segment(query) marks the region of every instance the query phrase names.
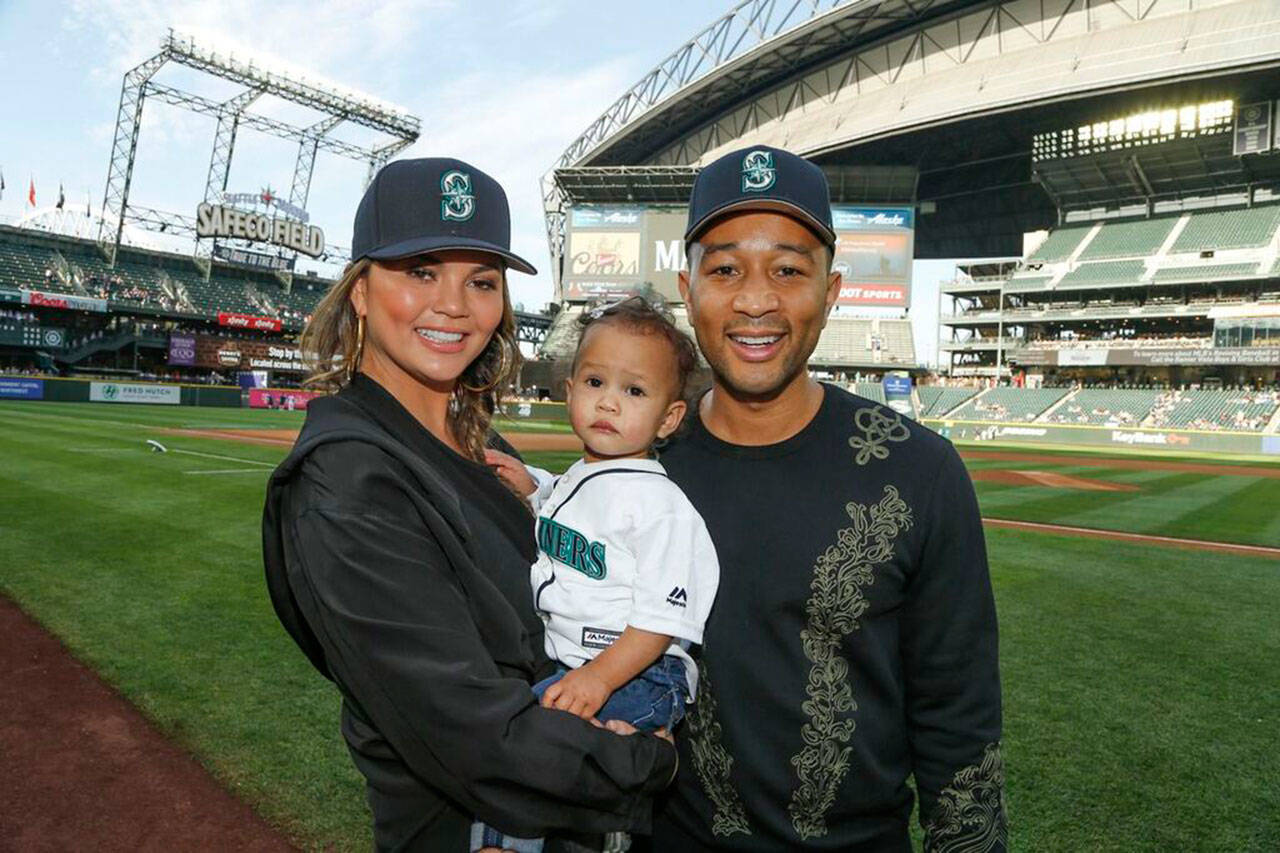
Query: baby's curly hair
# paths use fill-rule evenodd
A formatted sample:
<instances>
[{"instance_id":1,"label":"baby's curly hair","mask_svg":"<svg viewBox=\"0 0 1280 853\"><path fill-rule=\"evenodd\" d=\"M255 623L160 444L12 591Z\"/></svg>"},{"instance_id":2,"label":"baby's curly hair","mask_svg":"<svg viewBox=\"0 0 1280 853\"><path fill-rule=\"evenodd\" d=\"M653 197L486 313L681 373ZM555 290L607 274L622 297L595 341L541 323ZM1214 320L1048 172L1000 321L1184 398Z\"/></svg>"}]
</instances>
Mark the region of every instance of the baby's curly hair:
<instances>
[{"instance_id":1,"label":"baby's curly hair","mask_svg":"<svg viewBox=\"0 0 1280 853\"><path fill-rule=\"evenodd\" d=\"M626 299L585 312L578 318L579 336L571 370L576 374L583 341L589 327L606 324L618 326L628 331L644 335L659 335L670 345L676 368L675 399L684 399L689 380L697 368L697 355L695 345L688 335L678 328L669 312L640 296L633 296Z\"/></svg>"}]
</instances>

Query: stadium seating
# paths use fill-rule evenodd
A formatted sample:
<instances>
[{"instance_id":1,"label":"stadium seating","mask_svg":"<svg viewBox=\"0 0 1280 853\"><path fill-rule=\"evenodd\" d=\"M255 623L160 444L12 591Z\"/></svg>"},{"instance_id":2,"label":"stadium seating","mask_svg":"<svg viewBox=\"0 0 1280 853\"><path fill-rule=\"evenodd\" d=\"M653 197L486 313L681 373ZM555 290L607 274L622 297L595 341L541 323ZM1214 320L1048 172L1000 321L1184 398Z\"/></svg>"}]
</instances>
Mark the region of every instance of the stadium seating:
<instances>
[{"instance_id":1,"label":"stadium seating","mask_svg":"<svg viewBox=\"0 0 1280 853\"><path fill-rule=\"evenodd\" d=\"M1079 255L1079 260L1097 260L1152 255L1160 248L1178 220L1178 216L1166 216L1152 219L1110 222L1105 224Z\"/></svg>"},{"instance_id":2,"label":"stadium seating","mask_svg":"<svg viewBox=\"0 0 1280 853\"><path fill-rule=\"evenodd\" d=\"M865 398L881 404L885 404L886 400L882 384L877 382L859 382L854 385L853 392L858 395Z\"/></svg>"},{"instance_id":3,"label":"stadium seating","mask_svg":"<svg viewBox=\"0 0 1280 853\"><path fill-rule=\"evenodd\" d=\"M1266 246L1270 243L1280 223L1280 205L1270 205L1262 207L1194 213L1170 249L1172 253Z\"/></svg>"},{"instance_id":4,"label":"stadium seating","mask_svg":"<svg viewBox=\"0 0 1280 853\"><path fill-rule=\"evenodd\" d=\"M1144 426L1212 430L1261 431L1280 405L1280 395L1275 392L1262 392L1227 390L1165 391L1157 400Z\"/></svg>"},{"instance_id":5,"label":"stadium seating","mask_svg":"<svg viewBox=\"0 0 1280 853\"><path fill-rule=\"evenodd\" d=\"M1011 387L990 388L986 393L967 402L953 413L952 418L974 420L1026 422L1033 420L1068 393L1068 388L1048 388L1030 389Z\"/></svg>"},{"instance_id":6,"label":"stadium seating","mask_svg":"<svg viewBox=\"0 0 1280 853\"><path fill-rule=\"evenodd\" d=\"M1256 275L1258 263L1238 263L1168 267L1157 270L1151 284L1192 283L1199 282L1248 278Z\"/></svg>"},{"instance_id":7,"label":"stadium seating","mask_svg":"<svg viewBox=\"0 0 1280 853\"><path fill-rule=\"evenodd\" d=\"M917 393L921 408L920 417L941 417L973 396L978 390L974 388L934 386L924 386L917 389Z\"/></svg>"},{"instance_id":8,"label":"stadium seating","mask_svg":"<svg viewBox=\"0 0 1280 853\"><path fill-rule=\"evenodd\" d=\"M1093 228L1092 224L1065 227L1051 231L1042 244L1027 259L1028 263L1061 261L1069 258L1086 234Z\"/></svg>"},{"instance_id":9,"label":"stadium seating","mask_svg":"<svg viewBox=\"0 0 1280 853\"><path fill-rule=\"evenodd\" d=\"M539 351L540 358L557 360L571 358L577 346L578 332L578 319L583 312L583 306L565 304L553 320L544 342Z\"/></svg>"},{"instance_id":10,"label":"stadium seating","mask_svg":"<svg viewBox=\"0 0 1280 853\"><path fill-rule=\"evenodd\" d=\"M1052 275L1040 274L1016 274L1005 285L1006 292L1020 292L1045 290L1049 289Z\"/></svg>"},{"instance_id":11,"label":"stadium seating","mask_svg":"<svg viewBox=\"0 0 1280 853\"><path fill-rule=\"evenodd\" d=\"M875 321L870 319L833 315L825 327L810 362L817 364L840 365L915 365L914 346L910 322L905 320L887 319Z\"/></svg>"},{"instance_id":12,"label":"stadium seating","mask_svg":"<svg viewBox=\"0 0 1280 853\"><path fill-rule=\"evenodd\" d=\"M1161 392L1153 390L1103 389L1081 389L1043 420L1050 423L1103 425L1112 426L1137 426L1150 412Z\"/></svg>"},{"instance_id":13,"label":"stadium seating","mask_svg":"<svg viewBox=\"0 0 1280 853\"><path fill-rule=\"evenodd\" d=\"M1145 264L1140 260L1127 260L1125 261L1097 262L1082 264L1076 269L1069 273L1058 283L1057 288L1062 290L1134 285L1138 283L1145 271Z\"/></svg>"}]
</instances>

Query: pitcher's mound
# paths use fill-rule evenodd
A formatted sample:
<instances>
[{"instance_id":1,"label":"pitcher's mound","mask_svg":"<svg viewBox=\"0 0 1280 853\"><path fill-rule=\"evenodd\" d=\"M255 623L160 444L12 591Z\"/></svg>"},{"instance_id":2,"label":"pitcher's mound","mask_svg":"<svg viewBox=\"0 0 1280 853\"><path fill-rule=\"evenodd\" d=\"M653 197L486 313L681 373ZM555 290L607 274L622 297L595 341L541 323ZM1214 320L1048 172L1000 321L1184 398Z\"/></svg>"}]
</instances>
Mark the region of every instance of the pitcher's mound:
<instances>
[{"instance_id":1,"label":"pitcher's mound","mask_svg":"<svg viewBox=\"0 0 1280 853\"><path fill-rule=\"evenodd\" d=\"M980 469L970 472L973 479L1019 486L1035 485L1048 488L1064 488L1082 490L1117 492L1129 492L1138 490L1136 486L1102 480L1096 480L1052 472L1029 470Z\"/></svg>"}]
</instances>

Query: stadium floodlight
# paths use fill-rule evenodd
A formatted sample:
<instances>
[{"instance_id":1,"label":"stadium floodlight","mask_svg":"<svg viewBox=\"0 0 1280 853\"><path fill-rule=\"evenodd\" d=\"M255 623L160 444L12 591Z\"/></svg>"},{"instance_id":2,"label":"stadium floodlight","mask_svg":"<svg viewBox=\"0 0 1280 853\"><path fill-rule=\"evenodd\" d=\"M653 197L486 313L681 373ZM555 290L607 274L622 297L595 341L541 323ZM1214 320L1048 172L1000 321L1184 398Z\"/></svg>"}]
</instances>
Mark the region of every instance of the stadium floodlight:
<instances>
[{"instance_id":1,"label":"stadium floodlight","mask_svg":"<svg viewBox=\"0 0 1280 853\"><path fill-rule=\"evenodd\" d=\"M1235 107L1233 100L1218 100L1172 108L1147 111L1089 123L1078 127L1036 134L1033 138L1032 162L1090 155L1111 151L1229 132L1232 126Z\"/></svg>"},{"instance_id":2,"label":"stadium floodlight","mask_svg":"<svg viewBox=\"0 0 1280 853\"><path fill-rule=\"evenodd\" d=\"M113 265L127 222L149 229L195 236L194 263L206 276L210 273L213 237L200 237L187 217L129 205L129 198L144 103L148 97L218 119L203 200L208 204L226 191L237 131L242 126L299 143L288 203L295 211L306 207L317 152L321 150L368 163L367 181L396 154L418 139L421 121L402 108L372 96L302 73L279 62L169 30L159 52L125 73L104 199L98 242L109 263ZM152 81L166 63L174 63L244 87L236 96L220 102ZM271 95L319 112L324 118L307 127L298 127L248 110L262 95ZM364 147L335 139L328 134L347 121L390 137ZM325 247L331 259L350 254L339 247ZM291 274L282 271L279 275L286 288L291 282Z\"/></svg>"}]
</instances>

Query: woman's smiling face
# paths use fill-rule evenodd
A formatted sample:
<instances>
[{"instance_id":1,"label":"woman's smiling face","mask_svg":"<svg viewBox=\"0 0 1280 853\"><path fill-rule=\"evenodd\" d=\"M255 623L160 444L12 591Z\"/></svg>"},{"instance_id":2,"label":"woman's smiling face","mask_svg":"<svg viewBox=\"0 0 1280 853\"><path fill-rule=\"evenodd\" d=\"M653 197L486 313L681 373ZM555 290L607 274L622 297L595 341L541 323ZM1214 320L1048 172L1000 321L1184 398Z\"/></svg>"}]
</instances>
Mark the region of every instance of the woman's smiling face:
<instances>
[{"instance_id":1,"label":"woman's smiling face","mask_svg":"<svg viewBox=\"0 0 1280 853\"><path fill-rule=\"evenodd\" d=\"M491 253L449 250L371 264L368 273L352 289L351 301L358 315L365 317L366 331L360 369L386 384L400 385L406 378L439 391L451 391L462 373L485 348L502 320L505 304L503 268Z\"/></svg>"}]
</instances>

